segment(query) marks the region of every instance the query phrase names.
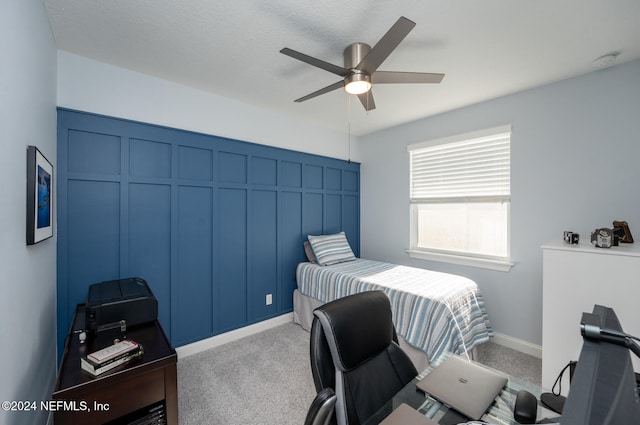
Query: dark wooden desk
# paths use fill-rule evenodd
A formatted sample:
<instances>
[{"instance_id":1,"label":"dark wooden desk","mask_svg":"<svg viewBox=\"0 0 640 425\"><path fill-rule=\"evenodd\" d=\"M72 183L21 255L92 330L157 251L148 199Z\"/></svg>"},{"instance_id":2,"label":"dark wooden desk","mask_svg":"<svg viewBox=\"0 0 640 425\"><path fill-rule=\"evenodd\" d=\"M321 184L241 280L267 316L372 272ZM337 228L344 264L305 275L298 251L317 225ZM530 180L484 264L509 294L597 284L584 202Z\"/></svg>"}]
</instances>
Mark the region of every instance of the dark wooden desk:
<instances>
[{"instance_id":1,"label":"dark wooden desk","mask_svg":"<svg viewBox=\"0 0 640 425\"><path fill-rule=\"evenodd\" d=\"M164 402L168 424L178 425L177 383L177 355L157 321L127 329L127 337L143 345L144 353L141 359L118 367L101 375L94 377L81 369L80 357L97 349L89 339L86 344L80 344L78 336L74 331L83 329L85 321L84 305L80 304L77 308L62 358L55 390L51 399L68 402L59 404L60 409L54 413L54 425L71 424L103 424L157 403Z\"/></svg>"},{"instance_id":2,"label":"dark wooden desk","mask_svg":"<svg viewBox=\"0 0 640 425\"><path fill-rule=\"evenodd\" d=\"M417 382L422 379L447 358L450 354L445 354L411 381L363 424L366 425L376 425L380 422L401 404L404 403L415 409L420 413L441 425L450 425L464 423L470 420L447 406L416 388ZM523 389L529 391L538 399L542 391L542 387L524 382L513 376L509 376L508 382L482 417L482 421L488 424L513 425L519 425L512 415L518 391ZM558 415L547 409L538 401L537 419L554 418Z\"/></svg>"}]
</instances>

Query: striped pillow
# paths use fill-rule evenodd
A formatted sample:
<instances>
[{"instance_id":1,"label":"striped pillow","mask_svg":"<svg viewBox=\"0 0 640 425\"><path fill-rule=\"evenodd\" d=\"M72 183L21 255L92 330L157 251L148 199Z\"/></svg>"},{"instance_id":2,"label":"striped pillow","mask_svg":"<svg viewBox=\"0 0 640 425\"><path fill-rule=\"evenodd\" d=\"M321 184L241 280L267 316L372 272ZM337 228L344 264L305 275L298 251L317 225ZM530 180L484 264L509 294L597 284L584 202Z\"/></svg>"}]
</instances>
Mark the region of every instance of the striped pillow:
<instances>
[{"instance_id":1,"label":"striped pillow","mask_svg":"<svg viewBox=\"0 0 640 425\"><path fill-rule=\"evenodd\" d=\"M343 262L356 260L356 258L347 240L344 231L336 234L318 236L308 235L308 239L311 245L314 254L315 254L318 264L322 266L335 264Z\"/></svg>"}]
</instances>

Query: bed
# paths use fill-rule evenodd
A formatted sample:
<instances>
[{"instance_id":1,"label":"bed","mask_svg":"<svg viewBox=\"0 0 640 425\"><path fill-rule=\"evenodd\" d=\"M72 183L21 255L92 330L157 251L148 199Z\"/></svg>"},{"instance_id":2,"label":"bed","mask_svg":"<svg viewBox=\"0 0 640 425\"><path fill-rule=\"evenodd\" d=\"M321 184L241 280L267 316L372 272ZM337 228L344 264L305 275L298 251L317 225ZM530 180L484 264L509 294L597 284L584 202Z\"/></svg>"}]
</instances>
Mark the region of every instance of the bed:
<instances>
[{"instance_id":1,"label":"bed","mask_svg":"<svg viewBox=\"0 0 640 425\"><path fill-rule=\"evenodd\" d=\"M420 370L446 352L469 355L476 346L489 340L492 330L482 296L475 282L462 276L352 257L345 261L322 265L309 262L299 263L296 269L297 289L294 293L294 321L306 329L310 329L313 316L313 309L324 303L355 293L372 290L382 290L389 296L393 312L394 323L402 346Z\"/></svg>"}]
</instances>

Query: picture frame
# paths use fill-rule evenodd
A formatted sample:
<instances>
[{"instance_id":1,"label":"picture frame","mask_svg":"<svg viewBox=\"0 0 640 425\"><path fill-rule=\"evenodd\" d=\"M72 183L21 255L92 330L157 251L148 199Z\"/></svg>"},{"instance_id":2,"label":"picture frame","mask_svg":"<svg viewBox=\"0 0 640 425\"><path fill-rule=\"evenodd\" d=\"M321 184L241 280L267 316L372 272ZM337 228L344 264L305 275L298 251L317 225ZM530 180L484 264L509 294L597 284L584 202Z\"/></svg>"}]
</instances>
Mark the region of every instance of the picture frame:
<instances>
[{"instance_id":1,"label":"picture frame","mask_svg":"<svg viewBox=\"0 0 640 425\"><path fill-rule=\"evenodd\" d=\"M34 146L28 146L27 153L27 188L26 241L27 245L32 245L52 237L53 233L53 193L54 181L53 166L39 150Z\"/></svg>"},{"instance_id":2,"label":"picture frame","mask_svg":"<svg viewBox=\"0 0 640 425\"><path fill-rule=\"evenodd\" d=\"M612 226L613 224L614 231L619 238L619 242L626 243L633 243L634 241L627 222L625 221L613 221Z\"/></svg>"}]
</instances>

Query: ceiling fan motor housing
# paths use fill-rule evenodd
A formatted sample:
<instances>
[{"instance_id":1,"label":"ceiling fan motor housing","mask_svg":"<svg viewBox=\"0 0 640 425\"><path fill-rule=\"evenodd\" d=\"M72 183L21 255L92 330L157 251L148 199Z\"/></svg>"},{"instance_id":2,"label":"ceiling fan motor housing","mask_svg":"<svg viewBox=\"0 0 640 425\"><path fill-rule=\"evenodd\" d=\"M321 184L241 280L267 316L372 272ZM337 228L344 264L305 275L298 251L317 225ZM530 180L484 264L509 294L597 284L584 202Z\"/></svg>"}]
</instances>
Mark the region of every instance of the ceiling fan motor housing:
<instances>
[{"instance_id":1,"label":"ceiling fan motor housing","mask_svg":"<svg viewBox=\"0 0 640 425\"><path fill-rule=\"evenodd\" d=\"M367 54L371 48L368 44L364 43L354 43L345 48L343 55L344 59L344 66L346 69L353 70L361 61Z\"/></svg>"}]
</instances>

